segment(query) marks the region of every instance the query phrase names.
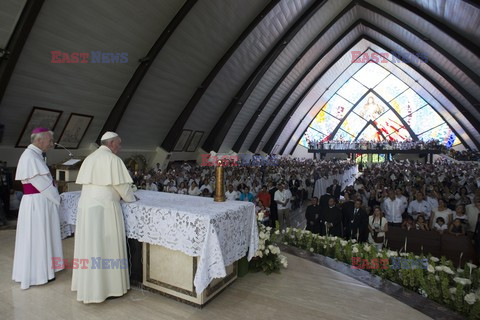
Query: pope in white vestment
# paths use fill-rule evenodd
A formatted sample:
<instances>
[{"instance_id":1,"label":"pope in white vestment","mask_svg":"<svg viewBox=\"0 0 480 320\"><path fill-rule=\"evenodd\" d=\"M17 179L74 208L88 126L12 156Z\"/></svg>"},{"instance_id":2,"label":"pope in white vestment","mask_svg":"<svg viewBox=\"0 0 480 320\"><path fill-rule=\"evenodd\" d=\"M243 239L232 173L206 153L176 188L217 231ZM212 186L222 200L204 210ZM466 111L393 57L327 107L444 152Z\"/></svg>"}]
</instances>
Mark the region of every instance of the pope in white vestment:
<instances>
[{"instance_id":1,"label":"pope in white vestment","mask_svg":"<svg viewBox=\"0 0 480 320\"><path fill-rule=\"evenodd\" d=\"M102 136L102 145L84 160L79 172L76 183L83 185L81 195L78 206L75 238L74 259L88 259L87 267L74 269L72 280L72 290L77 292L77 300L86 303L99 303L111 296L122 296L130 287L127 257L124 221L120 201L132 202L136 200L131 186L133 182L123 162L116 154L121 146L121 140L116 133L108 132Z\"/></svg>"},{"instance_id":2,"label":"pope in white vestment","mask_svg":"<svg viewBox=\"0 0 480 320\"><path fill-rule=\"evenodd\" d=\"M21 282L21 289L28 289L30 285L42 285L55 278L55 272L60 271L63 267L54 268L53 258L63 260L59 215L58 211L60 202L60 196L42 154L53 146L53 133L45 128L38 128L32 131L31 143L21 155L17 168L15 179L22 182L24 193L19 207L12 278L15 282Z\"/></svg>"}]
</instances>

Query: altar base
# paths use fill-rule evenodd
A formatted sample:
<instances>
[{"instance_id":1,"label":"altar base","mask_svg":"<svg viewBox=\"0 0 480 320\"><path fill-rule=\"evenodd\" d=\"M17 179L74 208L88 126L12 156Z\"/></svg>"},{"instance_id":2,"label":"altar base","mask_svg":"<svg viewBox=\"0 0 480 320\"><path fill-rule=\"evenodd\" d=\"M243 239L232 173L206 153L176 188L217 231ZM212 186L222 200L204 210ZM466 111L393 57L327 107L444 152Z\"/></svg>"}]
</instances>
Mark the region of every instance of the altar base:
<instances>
[{"instance_id":1,"label":"altar base","mask_svg":"<svg viewBox=\"0 0 480 320\"><path fill-rule=\"evenodd\" d=\"M179 251L171 250L162 246L154 245L143 243L143 280L142 285L150 291L154 291L182 302L198 307L202 307L217 295L237 278L237 261L226 268L226 277L212 280L208 287L200 294L196 293L194 285L194 279L197 268L197 264L198 258L189 256Z\"/></svg>"}]
</instances>

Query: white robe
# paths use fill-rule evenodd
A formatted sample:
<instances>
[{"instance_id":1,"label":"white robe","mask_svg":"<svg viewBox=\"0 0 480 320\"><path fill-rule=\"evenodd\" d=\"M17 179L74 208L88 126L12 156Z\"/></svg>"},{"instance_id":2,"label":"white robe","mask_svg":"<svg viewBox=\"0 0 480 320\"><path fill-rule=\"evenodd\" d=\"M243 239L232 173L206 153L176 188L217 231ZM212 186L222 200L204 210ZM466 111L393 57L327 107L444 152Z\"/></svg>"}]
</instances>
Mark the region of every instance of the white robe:
<instances>
[{"instance_id":1,"label":"white robe","mask_svg":"<svg viewBox=\"0 0 480 320\"><path fill-rule=\"evenodd\" d=\"M17 168L15 180L21 180L23 184L31 184L41 193L24 195L21 201L18 216L12 279L17 282L21 282L21 289L28 289L30 285L39 285L44 284L55 277L55 273L63 268L54 269L53 258L63 259L62 246L58 211L60 200L57 188L53 185L53 179L48 168L43 159L41 150L33 145L29 145L20 158Z\"/></svg>"},{"instance_id":2,"label":"white robe","mask_svg":"<svg viewBox=\"0 0 480 320\"><path fill-rule=\"evenodd\" d=\"M86 303L96 303L104 301L108 296L120 296L126 293L130 288L128 264L121 264L127 260L125 229L123 215L120 204L120 199L129 202L136 201L131 186L132 180L122 160L114 154L106 146L102 146L85 159L80 169L76 183L83 185L78 207L77 220L75 238L74 259L88 259L88 267L84 269L80 268L73 270L72 285L72 291L77 291L77 300ZM103 260L110 259L121 261L116 267L103 267L103 261L100 268L93 266L93 259L99 259Z\"/></svg>"}]
</instances>

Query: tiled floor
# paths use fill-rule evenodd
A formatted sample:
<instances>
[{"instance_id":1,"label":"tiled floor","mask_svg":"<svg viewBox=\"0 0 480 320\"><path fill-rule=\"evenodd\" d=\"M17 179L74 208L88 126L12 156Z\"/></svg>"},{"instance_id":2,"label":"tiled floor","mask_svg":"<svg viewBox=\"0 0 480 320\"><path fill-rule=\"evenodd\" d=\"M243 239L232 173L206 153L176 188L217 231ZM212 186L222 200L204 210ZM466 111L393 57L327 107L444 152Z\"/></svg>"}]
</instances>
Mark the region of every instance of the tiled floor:
<instances>
[{"instance_id":1,"label":"tiled floor","mask_svg":"<svg viewBox=\"0 0 480 320\"><path fill-rule=\"evenodd\" d=\"M76 294L70 291L71 279L71 269L57 273L57 280L42 286L34 286L27 290L21 290L20 285L11 280L15 234L15 230L0 230L0 309L0 319L131 319L299 319L429 319L428 317L389 296L347 276L304 259L288 254L289 268L282 270L281 274L265 275L261 273L250 273L235 282L203 309L198 309L152 293L133 288L125 296L98 304L85 305L76 301ZM70 238L63 241L65 258L72 259L74 239Z\"/></svg>"}]
</instances>

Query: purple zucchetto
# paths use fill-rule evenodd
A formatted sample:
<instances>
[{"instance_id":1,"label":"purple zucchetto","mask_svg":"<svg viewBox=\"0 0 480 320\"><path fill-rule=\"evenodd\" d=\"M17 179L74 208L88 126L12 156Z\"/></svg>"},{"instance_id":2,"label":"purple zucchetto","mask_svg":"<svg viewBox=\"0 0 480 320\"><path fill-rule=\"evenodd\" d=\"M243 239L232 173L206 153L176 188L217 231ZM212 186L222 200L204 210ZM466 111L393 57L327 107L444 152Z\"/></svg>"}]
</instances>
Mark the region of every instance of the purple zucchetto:
<instances>
[{"instance_id":1,"label":"purple zucchetto","mask_svg":"<svg viewBox=\"0 0 480 320\"><path fill-rule=\"evenodd\" d=\"M35 128L32 132L32 134L36 134L44 132L48 132L51 131L47 128L41 127L37 128Z\"/></svg>"}]
</instances>

